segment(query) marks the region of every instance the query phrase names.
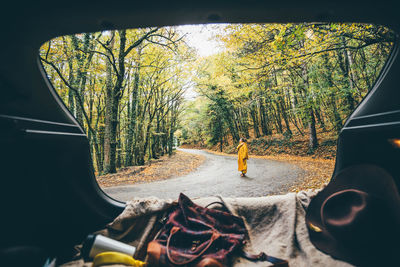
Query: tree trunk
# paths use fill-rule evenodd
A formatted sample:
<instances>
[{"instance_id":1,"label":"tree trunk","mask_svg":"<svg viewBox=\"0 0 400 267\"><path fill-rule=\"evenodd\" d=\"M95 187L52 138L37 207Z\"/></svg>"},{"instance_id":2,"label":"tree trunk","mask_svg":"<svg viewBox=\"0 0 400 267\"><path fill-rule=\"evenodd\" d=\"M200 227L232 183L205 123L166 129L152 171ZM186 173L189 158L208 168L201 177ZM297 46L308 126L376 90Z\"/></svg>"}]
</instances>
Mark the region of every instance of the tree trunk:
<instances>
[{"instance_id":1,"label":"tree trunk","mask_svg":"<svg viewBox=\"0 0 400 267\"><path fill-rule=\"evenodd\" d=\"M347 108L347 113L349 114L353 111L355 106L354 101L354 99L352 95L353 93L353 78L351 77L350 62L351 59L350 52L345 49L337 52L338 60L340 68L342 71L342 73L345 78L345 92L344 92L348 107ZM342 45L346 47L347 43L344 37L341 37L342 41Z\"/></svg>"},{"instance_id":2,"label":"tree trunk","mask_svg":"<svg viewBox=\"0 0 400 267\"><path fill-rule=\"evenodd\" d=\"M275 104L271 104L272 112L274 116L275 120L274 119L276 126L276 130L277 128L278 133L282 134L283 132L282 124L281 119L279 112L280 111L277 111L274 105Z\"/></svg>"},{"instance_id":3,"label":"tree trunk","mask_svg":"<svg viewBox=\"0 0 400 267\"><path fill-rule=\"evenodd\" d=\"M283 106L283 101L282 97L280 97L280 101L281 113L285 123L287 134L291 136L292 134L292 132L290 128L289 121L288 119L286 110L284 104Z\"/></svg>"},{"instance_id":4,"label":"tree trunk","mask_svg":"<svg viewBox=\"0 0 400 267\"><path fill-rule=\"evenodd\" d=\"M253 104L250 109L250 111L251 117L253 121L253 125L254 133L256 138L259 138L260 136L259 128L257 115L255 106Z\"/></svg>"},{"instance_id":5,"label":"tree trunk","mask_svg":"<svg viewBox=\"0 0 400 267\"><path fill-rule=\"evenodd\" d=\"M262 99L259 104L260 108L260 114L261 128L263 135L267 135L271 134L271 132L268 126L268 114L266 110L265 109L264 102Z\"/></svg>"},{"instance_id":6,"label":"tree trunk","mask_svg":"<svg viewBox=\"0 0 400 267\"><path fill-rule=\"evenodd\" d=\"M107 59L106 64L106 96L105 103L106 101L105 114L105 123L104 146L104 168L103 166L104 173L115 173L116 171L115 161L116 143L116 129L117 119L118 103L115 103L116 98L114 93L114 89L112 77L112 68L111 64ZM112 49L113 41L110 45L110 49Z\"/></svg>"},{"instance_id":7,"label":"tree trunk","mask_svg":"<svg viewBox=\"0 0 400 267\"><path fill-rule=\"evenodd\" d=\"M310 116L309 127L310 136L309 143L309 147L312 151L316 149L318 146L318 142L315 125L315 120L314 113L312 108L310 108L309 111L309 118Z\"/></svg>"},{"instance_id":8,"label":"tree trunk","mask_svg":"<svg viewBox=\"0 0 400 267\"><path fill-rule=\"evenodd\" d=\"M136 126L137 118L137 109L138 95L140 79L140 61L141 49L138 49L139 59L138 57L137 64L137 69L135 70L134 79L131 97L131 106L130 115L128 119L128 134L127 139L126 153L125 166L131 166L133 163L133 158L134 150L133 146L134 142L134 135Z\"/></svg>"},{"instance_id":9,"label":"tree trunk","mask_svg":"<svg viewBox=\"0 0 400 267\"><path fill-rule=\"evenodd\" d=\"M74 94L75 94L73 90L69 88L68 91L68 107L71 113L75 116L75 105ZM68 79L68 83L72 85L73 83L74 85L74 79L73 66L72 57L68 57L69 74Z\"/></svg>"},{"instance_id":10,"label":"tree trunk","mask_svg":"<svg viewBox=\"0 0 400 267\"><path fill-rule=\"evenodd\" d=\"M314 151L317 148L318 144L317 133L316 135L315 119L313 110L312 99L311 97L306 97L308 104L307 102L308 116L308 120L309 140L309 147L310 151ZM305 94L309 93L310 89L309 86L309 82L308 71L306 63L301 64L302 70L302 76L304 83L304 92ZM304 44L301 45L304 46Z\"/></svg>"},{"instance_id":11,"label":"tree trunk","mask_svg":"<svg viewBox=\"0 0 400 267\"><path fill-rule=\"evenodd\" d=\"M326 69L326 77L328 86L330 89L329 98L332 110L333 120L332 122L335 129L337 133L339 133L342 127L342 123L340 115L337 109L335 91L334 93L333 89L332 71L330 63L329 65L329 60L328 55L325 54L323 57L324 59L324 65Z\"/></svg>"}]
</instances>

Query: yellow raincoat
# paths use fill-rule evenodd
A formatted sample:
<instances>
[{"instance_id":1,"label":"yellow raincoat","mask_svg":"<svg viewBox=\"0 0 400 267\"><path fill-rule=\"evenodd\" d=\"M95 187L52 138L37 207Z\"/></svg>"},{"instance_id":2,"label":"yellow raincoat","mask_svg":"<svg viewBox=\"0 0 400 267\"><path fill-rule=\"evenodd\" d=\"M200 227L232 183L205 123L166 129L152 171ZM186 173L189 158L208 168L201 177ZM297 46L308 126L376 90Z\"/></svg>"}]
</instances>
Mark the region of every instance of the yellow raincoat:
<instances>
[{"instance_id":1,"label":"yellow raincoat","mask_svg":"<svg viewBox=\"0 0 400 267\"><path fill-rule=\"evenodd\" d=\"M247 168L248 150L247 145L245 142L241 142L238 146L237 148L238 152L238 171L239 171L245 174L247 173Z\"/></svg>"}]
</instances>

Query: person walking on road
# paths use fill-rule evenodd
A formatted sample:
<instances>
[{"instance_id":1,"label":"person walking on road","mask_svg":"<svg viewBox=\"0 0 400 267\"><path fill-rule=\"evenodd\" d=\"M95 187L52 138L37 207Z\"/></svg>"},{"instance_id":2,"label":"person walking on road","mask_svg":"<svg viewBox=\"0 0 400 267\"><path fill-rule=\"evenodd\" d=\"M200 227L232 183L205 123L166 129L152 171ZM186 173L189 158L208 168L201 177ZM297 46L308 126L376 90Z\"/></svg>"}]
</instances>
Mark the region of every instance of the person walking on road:
<instances>
[{"instance_id":1,"label":"person walking on road","mask_svg":"<svg viewBox=\"0 0 400 267\"><path fill-rule=\"evenodd\" d=\"M247 172L247 167L248 153L248 149L246 141L246 139L241 137L240 142L237 148L238 152L238 171L242 172L241 173L241 177L244 177Z\"/></svg>"}]
</instances>

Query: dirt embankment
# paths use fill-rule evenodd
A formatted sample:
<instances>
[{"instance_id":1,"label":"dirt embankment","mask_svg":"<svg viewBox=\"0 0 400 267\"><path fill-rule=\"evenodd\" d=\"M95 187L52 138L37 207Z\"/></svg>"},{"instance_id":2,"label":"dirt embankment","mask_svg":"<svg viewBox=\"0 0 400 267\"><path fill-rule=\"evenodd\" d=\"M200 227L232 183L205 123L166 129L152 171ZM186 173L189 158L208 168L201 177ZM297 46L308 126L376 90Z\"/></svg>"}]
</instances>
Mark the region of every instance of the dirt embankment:
<instances>
[{"instance_id":1,"label":"dirt embankment","mask_svg":"<svg viewBox=\"0 0 400 267\"><path fill-rule=\"evenodd\" d=\"M201 155L195 155L177 150L172 156L165 155L158 159L150 161L143 166L132 166L119 169L117 173L98 176L97 181L101 187L107 187L151 182L160 180L164 180L172 177L178 175L180 176L189 173L201 165L204 161L205 157Z\"/></svg>"}]
</instances>

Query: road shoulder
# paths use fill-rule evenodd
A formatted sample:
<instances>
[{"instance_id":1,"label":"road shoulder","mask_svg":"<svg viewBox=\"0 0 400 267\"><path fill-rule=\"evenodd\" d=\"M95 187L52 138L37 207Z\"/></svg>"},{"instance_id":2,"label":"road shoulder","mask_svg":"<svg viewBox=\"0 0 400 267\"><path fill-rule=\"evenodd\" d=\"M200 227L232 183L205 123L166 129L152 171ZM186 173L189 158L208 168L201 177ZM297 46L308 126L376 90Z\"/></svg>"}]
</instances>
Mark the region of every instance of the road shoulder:
<instances>
[{"instance_id":1,"label":"road shoulder","mask_svg":"<svg viewBox=\"0 0 400 267\"><path fill-rule=\"evenodd\" d=\"M204 163L206 158L202 155L197 155L181 151L175 151L171 157L167 155L160 157L160 159L153 160L142 166L132 166L119 169L117 173L104 175L96 177L97 181L101 188L146 183L168 179L177 176L183 176L195 170Z\"/></svg>"}]
</instances>

